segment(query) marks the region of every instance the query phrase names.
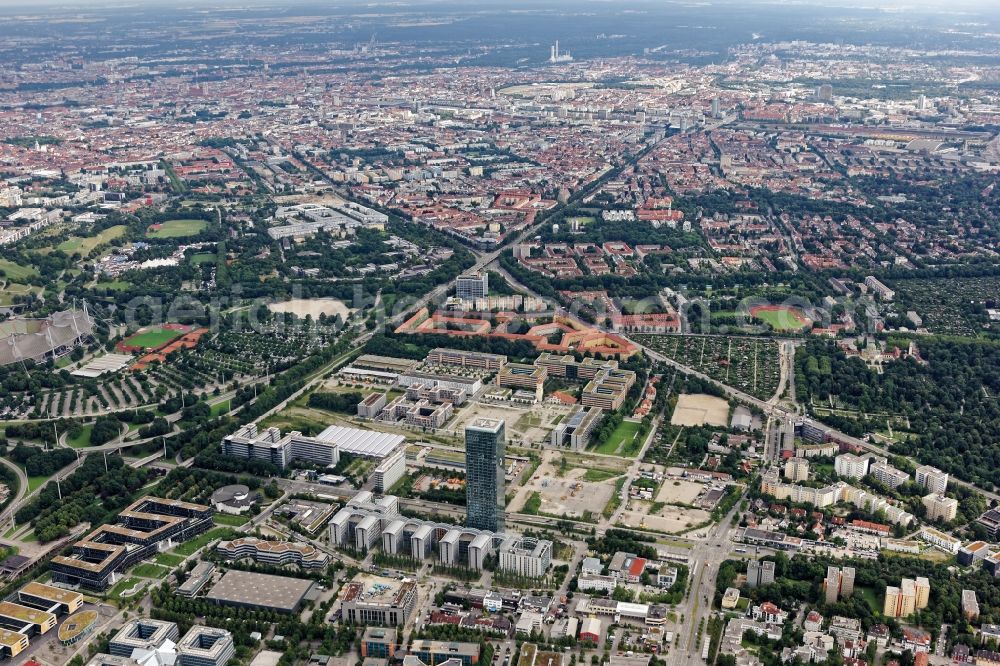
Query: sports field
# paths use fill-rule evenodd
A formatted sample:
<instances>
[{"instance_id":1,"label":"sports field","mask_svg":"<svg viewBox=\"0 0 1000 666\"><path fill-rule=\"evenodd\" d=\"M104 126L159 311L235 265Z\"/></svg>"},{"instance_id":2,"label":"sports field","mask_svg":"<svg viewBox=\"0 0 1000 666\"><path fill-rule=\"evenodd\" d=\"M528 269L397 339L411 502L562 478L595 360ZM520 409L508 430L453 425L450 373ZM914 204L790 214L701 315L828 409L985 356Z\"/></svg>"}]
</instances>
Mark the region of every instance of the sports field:
<instances>
[{"instance_id":1,"label":"sports field","mask_svg":"<svg viewBox=\"0 0 1000 666\"><path fill-rule=\"evenodd\" d=\"M811 325L812 321L799 309L792 307L767 305L769 306L757 306L750 309L751 315L769 325L776 331L799 331Z\"/></svg>"},{"instance_id":2,"label":"sports field","mask_svg":"<svg viewBox=\"0 0 1000 666\"><path fill-rule=\"evenodd\" d=\"M199 219L177 219L167 221L161 224L150 226L145 235L150 238L179 238L196 235L202 231L207 227L207 221Z\"/></svg>"},{"instance_id":3,"label":"sports field","mask_svg":"<svg viewBox=\"0 0 1000 666\"><path fill-rule=\"evenodd\" d=\"M622 455L634 458L641 446L638 436L641 424L633 421L623 420L612 433L608 439L595 450L599 453L613 455Z\"/></svg>"},{"instance_id":4,"label":"sports field","mask_svg":"<svg viewBox=\"0 0 1000 666\"><path fill-rule=\"evenodd\" d=\"M169 328L165 327L151 327L141 330L135 334L123 340L121 344L124 348L132 350L157 349L180 336L186 331L182 329Z\"/></svg>"}]
</instances>

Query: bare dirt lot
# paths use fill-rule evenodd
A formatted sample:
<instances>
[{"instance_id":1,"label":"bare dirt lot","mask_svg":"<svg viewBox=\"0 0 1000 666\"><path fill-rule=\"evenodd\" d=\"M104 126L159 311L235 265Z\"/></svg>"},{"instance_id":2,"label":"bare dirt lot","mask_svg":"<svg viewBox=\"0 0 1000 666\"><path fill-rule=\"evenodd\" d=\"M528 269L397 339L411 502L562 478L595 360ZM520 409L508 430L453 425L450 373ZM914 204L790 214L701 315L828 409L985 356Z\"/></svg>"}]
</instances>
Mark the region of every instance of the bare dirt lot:
<instances>
[{"instance_id":1,"label":"bare dirt lot","mask_svg":"<svg viewBox=\"0 0 1000 666\"><path fill-rule=\"evenodd\" d=\"M572 518L599 517L614 492L616 477L610 477L602 481L587 481L583 479L589 470L577 467L567 469L561 474L558 465L561 458L560 452L549 450L542 454L542 463L536 471L517 492L508 506L508 510L514 512L523 511L530 498L537 492L542 500L538 512Z\"/></svg>"},{"instance_id":2,"label":"bare dirt lot","mask_svg":"<svg viewBox=\"0 0 1000 666\"><path fill-rule=\"evenodd\" d=\"M705 394L680 394L675 409L671 418L671 424L681 426L697 426L710 425L724 427L728 425L729 404L726 400Z\"/></svg>"},{"instance_id":3,"label":"bare dirt lot","mask_svg":"<svg viewBox=\"0 0 1000 666\"><path fill-rule=\"evenodd\" d=\"M477 402L473 401L461 408L447 427L459 437L464 431L465 424L479 418L504 419L508 444L516 446L530 446L540 444L547 444L552 429L569 411L568 407L548 405L521 406L498 403Z\"/></svg>"},{"instance_id":4,"label":"bare dirt lot","mask_svg":"<svg viewBox=\"0 0 1000 666\"><path fill-rule=\"evenodd\" d=\"M630 500L627 510L622 515L619 525L625 527L639 528L668 533L678 533L710 519L711 514L705 510L667 505L652 513L653 502L638 500Z\"/></svg>"},{"instance_id":5,"label":"bare dirt lot","mask_svg":"<svg viewBox=\"0 0 1000 666\"><path fill-rule=\"evenodd\" d=\"M310 315L317 320L321 313L330 316L339 315L345 320L352 311L346 304L336 298L317 298L315 299L293 299L267 305L270 311L276 313L288 313L303 317Z\"/></svg>"},{"instance_id":6,"label":"bare dirt lot","mask_svg":"<svg viewBox=\"0 0 1000 666\"><path fill-rule=\"evenodd\" d=\"M676 479L666 478L663 483L656 496L656 502L689 504L693 504L697 498L705 488L704 484L699 483L682 479Z\"/></svg>"}]
</instances>

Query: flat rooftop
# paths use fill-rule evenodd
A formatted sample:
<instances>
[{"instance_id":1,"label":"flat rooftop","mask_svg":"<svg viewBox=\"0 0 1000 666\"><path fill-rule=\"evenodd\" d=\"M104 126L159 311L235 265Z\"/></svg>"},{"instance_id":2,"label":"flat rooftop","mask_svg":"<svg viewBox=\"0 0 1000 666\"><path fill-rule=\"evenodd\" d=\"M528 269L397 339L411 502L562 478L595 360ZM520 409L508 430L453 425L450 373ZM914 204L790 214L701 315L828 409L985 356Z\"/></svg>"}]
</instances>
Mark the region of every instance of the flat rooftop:
<instances>
[{"instance_id":1,"label":"flat rooftop","mask_svg":"<svg viewBox=\"0 0 1000 666\"><path fill-rule=\"evenodd\" d=\"M78 592L64 589L32 581L20 589L20 593L47 600L54 603L71 604L82 600L82 595Z\"/></svg>"},{"instance_id":2,"label":"flat rooftop","mask_svg":"<svg viewBox=\"0 0 1000 666\"><path fill-rule=\"evenodd\" d=\"M414 587L414 582L402 582L394 579L383 577L360 574L342 588L340 595L341 601L345 603L352 602L380 605L391 605L400 603L408 591Z\"/></svg>"},{"instance_id":3,"label":"flat rooftop","mask_svg":"<svg viewBox=\"0 0 1000 666\"><path fill-rule=\"evenodd\" d=\"M214 586L205 597L218 603L263 607L293 613L315 584L310 580L282 576L230 570Z\"/></svg>"},{"instance_id":4,"label":"flat rooftop","mask_svg":"<svg viewBox=\"0 0 1000 666\"><path fill-rule=\"evenodd\" d=\"M54 622L55 618L53 614L13 603L9 602L0 602L0 616L40 625L49 622Z\"/></svg>"},{"instance_id":5,"label":"flat rooftop","mask_svg":"<svg viewBox=\"0 0 1000 666\"><path fill-rule=\"evenodd\" d=\"M324 430L315 438L319 441L334 444L339 447L340 451L362 456L380 458L384 457L405 441L404 436L348 427L331 425Z\"/></svg>"}]
</instances>

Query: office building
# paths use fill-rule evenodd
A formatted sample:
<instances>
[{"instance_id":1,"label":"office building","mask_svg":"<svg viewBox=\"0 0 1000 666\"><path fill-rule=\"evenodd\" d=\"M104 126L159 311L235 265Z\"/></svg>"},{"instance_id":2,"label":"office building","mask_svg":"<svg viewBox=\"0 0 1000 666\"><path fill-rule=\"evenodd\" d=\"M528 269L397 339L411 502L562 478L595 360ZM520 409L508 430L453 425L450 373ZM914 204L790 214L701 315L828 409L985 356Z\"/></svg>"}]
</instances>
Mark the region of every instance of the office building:
<instances>
[{"instance_id":1,"label":"office building","mask_svg":"<svg viewBox=\"0 0 1000 666\"><path fill-rule=\"evenodd\" d=\"M176 588L175 593L176 595L187 598L192 598L200 592L210 580L216 568L214 563L206 561L200 561L188 574L184 582Z\"/></svg>"},{"instance_id":2,"label":"office building","mask_svg":"<svg viewBox=\"0 0 1000 666\"><path fill-rule=\"evenodd\" d=\"M404 476L406 471L405 458L405 448L399 448L393 453L384 458L375 469L373 473L374 484L376 491L383 494L388 492Z\"/></svg>"},{"instance_id":3,"label":"office building","mask_svg":"<svg viewBox=\"0 0 1000 666\"><path fill-rule=\"evenodd\" d=\"M957 500L938 493L932 493L922 498L922 503L926 510L926 519L930 521L935 521L939 520L945 522L951 521L957 516L958 502Z\"/></svg>"},{"instance_id":4,"label":"office building","mask_svg":"<svg viewBox=\"0 0 1000 666\"><path fill-rule=\"evenodd\" d=\"M56 616L52 613L6 601L0 601L0 627L11 631L15 631L24 634L29 637L44 634L55 627L57 623Z\"/></svg>"},{"instance_id":5,"label":"office building","mask_svg":"<svg viewBox=\"0 0 1000 666\"><path fill-rule=\"evenodd\" d=\"M296 431L282 435L279 429L271 427L259 434L256 424L248 424L233 434L225 437L220 447L223 454L236 457L267 462L283 470L294 460L302 460L323 467L335 466L339 460L340 454L345 453L369 459L382 460L398 448L405 440L404 436L340 426L330 426L314 437L305 436Z\"/></svg>"},{"instance_id":6,"label":"office building","mask_svg":"<svg viewBox=\"0 0 1000 666\"><path fill-rule=\"evenodd\" d=\"M376 584L356 580L347 584L341 591L342 615L344 621L355 624L393 627L405 625L413 610L417 599L416 584L411 581L393 581L379 578Z\"/></svg>"},{"instance_id":7,"label":"office building","mask_svg":"<svg viewBox=\"0 0 1000 666\"><path fill-rule=\"evenodd\" d=\"M627 370L607 369L601 371L583 387L580 397L580 405L587 407L597 407L604 410L613 411L619 409L625 401L629 391L636 379L635 373Z\"/></svg>"},{"instance_id":8,"label":"office building","mask_svg":"<svg viewBox=\"0 0 1000 666\"><path fill-rule=\"evenodd\" d=\"M360 645L360 654L363 659L369 658L393 660L399 647L395 641L395 628L389 629L378 627L367 627L362 637Z\"/></svg>"},{"instance_id":9,"label":"office building","mask_svg":"<svg viewBox=\"0 0 1000 666\"><path fill-rule=\"evenodd\" d=\"M154 652L167 642L176 643L179 636L179 631L176 623L144 618L137 618L126 623L109 642L109 651L111 655L130 658L135 650Z\"/></svg>"},{"instance_id":10,"label":"office building","mask_svg":"<svg viewBox=\"0 0 1000 666\"><path fill-rule=\"evenodd\" d=\"M479 662L480 648L479 643L471 643L440 641L419 639L412 642L409 653L415 656L428 666L437 666L446 662L451 666L474 666Z\"/></svg>"},{"instance_id":11,"label":"office building","mask_svg":"<svg viewBox=\"0 0 1000 666\"><path fill-rule=\"evenodd\" d=\"M507 363L507 357L503 355L443 348L437 348L430 351L425 359L425 363L432 365L438 365L464 367L482 370L488 372L496 372Z\"/></svg>"},{"instance_id":12,"label":"office building","mask_svg":"<svg viewBox=\"0 0 1000 666\"><path fill-rule=\"evenodd\" d=\"M466 299L471 300L488 296L488 273L484 272L478 272L460 275L456 278L456 297L460 299Z\"/></svg>"},{"instance_id":13,"label":"office building","mask_svg":"<svg viewBox=\"0 0 1000 666\"><path fill-rule=\"evenodd\" d=\"M747 586L751 588L771 584L775 582L775 564L773 561L751 560L748 563L747 578Z\"/></svg>"},{"instance_id":14,"label":"office building","mask_svg":"<svg viewBox=\"0 0 1000 666\"><path fill-rule=\"evenodd\" d=\"M603 420L603 412L599 408L593 407L586 409L576 406L568 417L560 421L553 429L550 436L550 444L555 447L567 446L574 451L582 451L586 449L593 431Z\"/></svg>"},{"instance_id":15,"label":"office building","mask_svg":"<svg viewBox=\"0 0 1000 666\"><path fill-rule=\"evenodd\" d=\"M552 542L528 537L510 537L499 547L499 568L504 571L511 572L530 578L539 578L545 575L551 563L552 551Z\"/></svg>"},{"instance_id":16,"label":"office building","mask_svg":"<svg viewBox=\"0 0 1000 666\"><path fill-rule=\"evenodd\" d=\"M223 629L195 625L191 627L176 645L177 658L175 662L178 666L226 666L235 655L234 641L230 632Z\"/></svg>"},{"instance_id":17,"label":"office building","mask_svg":"<svg viewBox=\"0 0 1000 666\"><path fill-rule=\"evenodd\" d=\"M155 553L164 545L168 546L190 539L207 530L213 525L212 516L214 512L211 507L174 500L146 496L137 500L118 515L117 523L102 525L73 545L73 553L69 556L59 555L51 559L50 570L55 581L101 590L113 583L118 573Z\"/></svg>"},{"instance_id":18,"label":"office building","mask_svg":"<svg viewBox=\"0 0 1000 666\"><path fill-rule=\"evenodd\" d=\"M497 374L496 382L497 386L528 390L534 394L534 402L542 402L544 385L548 375L545 367L527 364L507 363Z\"/></svg>"},{"instance_id":19,"label":"office building","mask_svg":"<svg viewBox=\"0 0 1000 666\"><path fill-rule=\"evenodd\" d=\"M17 603L21 605L26 606L47 612L57 616L71 614L76 612L83 606L83 595L77 592L35 582L29 582L17 592Z\"/></svg>"},{"instance_id":20,"label":"office building","mask_svg":"<svg viewBox=\"0 0 1000 666\"><path fill-rule=\"evenodd\" d=\"M25 650L29 647L29 640L28 636L22 633L5 629L0 629L0 658L7 659L13 658Z\"/></svg>"},{"instance_id":21,"label":"office building","mask_svg":"<svg viewBox=\"0 0 1000 666\"><path fill-rule=\"evenodd\" d=\"M934 467L927 465L922 465L915 470L915 479L917 483L925 487L931 493L944 494L947 488L949 478L948 474Z\"/></svg>"},{"instance_id":22,"label":"office building","mask_svg":"<svg viewBox=\"0 0 1000 666\"><path fill-rule=\"evenodd\" d=\"M839 600L848 598L852 595L854 590L855 570L853 567L842 567L828 566L826 579L824 581L825 600L827 604L833 604Z\"/></svg>"},{"instance_id":23,"label":"office building","mask_svg":"<svg viewBox=\"0 0 1000 666\"><path fill-rule=\"evenodd\" d=\"M505 425L503 420L478 419L466 425L465 431L466 453L467 526L474 528L498 533L504 531L504 515L505 499L504 476Z\"/></svg>"},{"instance_id":24,"label":"office building","mask_svg":"<svg viewBox=\"0 0 1000 666\"><path fill-rule=\"evenodd\" d=\"M996 540L1000 529L1000 509L992 508L983 513L975 522L986 529L991 540Z\"/></svg>"},{"instance_id":25,"label":"office building","mask_svg":"<svg viewBox=\"0 0 1000 666\"><path fill-rule=\"evenodd\" d=\"M983 541L974 541L960 548L957 554L957 561L962 566L971 566L981 561L990 554L989 545Z\"/></svg>"},{"instance_id":26,"label":"office building","mask_svg":"<svg viewBox=\"0 0 1000 666\"><path fill-rule=\"evenodd\" d=\"M276 566L294 564L303 568L321 570L329 564L329 555L307 543L265 540L248 536L229 541L221 541L216 548L217 552L224 557L234 560L247 559Z\"/></svg>"}]
</instances>

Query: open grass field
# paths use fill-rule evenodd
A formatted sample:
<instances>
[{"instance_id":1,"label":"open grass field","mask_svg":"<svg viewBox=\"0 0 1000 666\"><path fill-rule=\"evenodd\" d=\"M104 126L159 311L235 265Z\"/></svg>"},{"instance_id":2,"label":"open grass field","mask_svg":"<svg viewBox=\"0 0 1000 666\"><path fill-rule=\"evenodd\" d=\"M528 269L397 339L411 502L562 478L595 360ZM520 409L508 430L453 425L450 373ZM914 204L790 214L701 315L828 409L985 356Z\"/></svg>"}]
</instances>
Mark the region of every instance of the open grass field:
<instances>
[{"instance_id":1,"label":"open grass field","mask_svg":"<svg viewBox=\"0 0 1000 666\"><path fill-rule=\"evenodd\" d=\"M107 594L108 597L115 600L119 600L123 598L122 596L126 591L130 591L137 585L143 584L139 578L128 577L120 581L111 588Z\"/></svg>"},{"instance_id":2,"label":"open grass field","mask_svg":"<svg viewBox=\"0 0 1000 666\"><path fill-rule=\"evenodd\" d=\"M812 324L811 320L798 308L779 306L757 306L750 309L751 315L767 324L776 331L783 332L790 332L799 331Z\"/></svg>"},{"instance_id":3,"label":"open grass field","mask_svg":"<svg viewBox=\"0 0 1000 666\"><path fill-rule=\"evenodd\" d=\"M37 271L34 267L21 265L5 259L0 259L0 269L9 280L16 281L22 280L37 275Z\"/></svg>"},{"instance_id":4,"label":"open grass field","mask_svg":"<svg viewBox=\"0 0 1000 666\"><path fill-rule=\"evenodd\" d=\"M157 348L169 342L182 335L182 331L168 329L157 327L153 327L126 338L124 341L127 345L142 348Z\"/></svg>"},{"instance_id":5,"label":"open grass field","mask_svg":"<svg viewBox=\"0 0 1000 666\"><path fill-rule=\"evenodd\" d=\"M231 400L225 400L223 401L211 406L211 415L215 417L229 411L231 407Z\"/></svg>"},{"instance_id":6,"label":"open grass field","mask_svg":"<svg viewBox=\"0 0 1000 666\"><path fill-rule=\"evenodd\" d=\"M72 236L59 244L55 248L68 254L79 253L82 255L87 255L98 246L111 241L124 235L127 229L126 225L117 225L108 228L100 232L95 236L85 237Z\"/></svg>"},{"instance_id":7,"label":"open grass field","mask_svg":"<svg viewBox=\"0 0 1000 666\"><path fill-rule=\"evenodd\" d=\"M178 566L183 563L185 559L183 556L175 555L168 553L157 553L154 559L155 559L156 563L163 566L172 568Z\"/></svg>"},{"instance_id":8,"label":"open grass field","mask_svg":"<svg viewBox=\"0 0 1000 666\"><path fill-rule=\"evenodd\" d=\"M40 295L43 291L43 287L36 287L13 282L8 282L0 291L0 306L9 306L13 304L17 296L24 296L33 292Z\"/></svg>"},{"instance_id":9,"label":"open grass field","mask_svg":"<svg viewBox=\"0 0 1000 666\"><path fill-rule=\"evenodd\" d=\"M105 281L99 282L94 285L94 289L104 289L112 291L123 291L132 287L132 283L122 280L116 280L114 281Z\"/></svg>"},{"instance_id":10,"label":"open grass field","mask_svg":"<svg viewBox=\"0 0 1000 666\"><path fill-rule=\"evenodd\" d=\"M80 433L75 437L71 437L67 436L66 443L73 448L84 448L90 446L91 442L91 433L94 426L89 424L82 427Z\"/></svg>"},{"instance_id":11,"label":"open grass field","mask_svg":"<svg viewBox=\"0 0 1000 666\"><path fill-rule=\"evenodd\" d=\"M638 441L638 436L641 423L625 420L617 427L607 441L602 444L595 450L599 453L611 455L616 455L635 456L641 446L641 442Z\"/></svg>"},{"instance_id":12,"label":"open grass field","mask_svg":"<svg viewBox=\"0 0 1000 666\"><path fill-rule=\"evenodd\" d=\"M237 533L229 527L218 527L209 530L195 538L179 545L171 551L175 554L186 557L190 556L214 540L228 538Z\"/></svg>"},{"instance_id":13,"label":"open grass field","mask_svg":"<svg viewBox=\"0 0 1000 666\"><path fill-rule=\"evenodd\" d=\"M27 492L31 493L32 492L44 484L52 476L28 476L28 490Z\"/></svg>"},{"instance_id":14,"label":"open grass field","mask_svg":"<svg viewBox=\"0 0 1000 666\"><path fill-rule=\"evenodd\" d=\"M144 562L136 566L132 571L133 575L145 578L163 578L169 573L168 569L156 564Z\"/></svg>"},{"instance_id":15,"label":"open grass field","mask_svg":"<svg viewBox=\"0 0 1000 666\"><path fill-rule=\"evenodd\" d=\"M244 525L249 520L249 516L218 513L213 514L214 524L223 526L238 527Z\"/></svg>"},{"instance_id":16,"label":"open grass field","mask_svg":"<svg viewBox=\"0 0 1000 666\"><path fill-rule=\"evenodd\" d=\"M150 238L181 238L195 235L204 230L207 226L207 221L199 219L176 219L174 220L169 220L161 224L151 226L147 231L146 236Z\"/></svg>"},{"instance_id":17,"label":"open grass field","mask_svg":"<svg viewBox=\"0 0 1000 666\"><path fill-rule=\"evenodd\" d=\"M211 253L204 252L192 255L190 258L191 263L198 265L205 263L211 263L215 262L217 258L215 254Z\"/></svg>"}]
</instances>

